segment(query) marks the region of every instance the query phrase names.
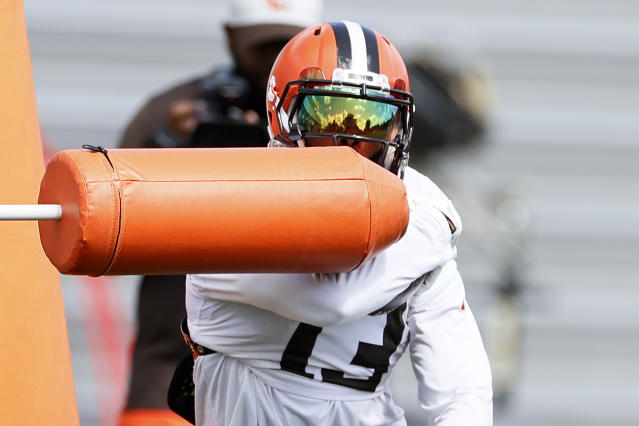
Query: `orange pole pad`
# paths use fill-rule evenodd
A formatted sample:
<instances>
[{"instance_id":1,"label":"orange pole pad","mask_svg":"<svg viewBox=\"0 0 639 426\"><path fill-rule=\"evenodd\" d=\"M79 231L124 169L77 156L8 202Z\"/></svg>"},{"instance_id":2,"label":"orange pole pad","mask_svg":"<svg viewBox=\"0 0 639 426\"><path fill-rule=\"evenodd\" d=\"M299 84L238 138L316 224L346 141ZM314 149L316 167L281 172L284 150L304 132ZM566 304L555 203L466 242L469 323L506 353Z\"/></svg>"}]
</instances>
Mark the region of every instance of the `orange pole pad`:
<instances>
[{"instance_id":1,"label":"orange pole pad","mask_svg":"<svg viewBox=\"0 0 639 426\"><path fill-rule=\"evenodd\" d=\"M107 154L82 150L60 152L49 163L41 185L39 203L62 204L63 214L61 221L40 221L39 226L42 245L51 262L61 273L94 275L271 272L340 272L352 270L400 238L407 227L409 214L404 184L398 177L361 156L348 147L318 148L126 149L109 150Z\"/></svg>"}]
</instances>

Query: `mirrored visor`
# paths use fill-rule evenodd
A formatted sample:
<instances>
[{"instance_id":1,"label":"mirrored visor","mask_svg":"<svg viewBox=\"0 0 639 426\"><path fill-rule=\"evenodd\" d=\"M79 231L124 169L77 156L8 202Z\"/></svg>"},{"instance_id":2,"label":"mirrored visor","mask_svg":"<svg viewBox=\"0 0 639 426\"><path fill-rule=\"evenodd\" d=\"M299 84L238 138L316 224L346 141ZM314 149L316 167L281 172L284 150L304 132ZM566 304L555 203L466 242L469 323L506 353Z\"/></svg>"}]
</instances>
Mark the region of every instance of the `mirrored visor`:
<instances>
[{"instance_id":1,"label":"mirrored visor","mask_svg":"<svg viewBox=\"0 0 639 426\"><path fill-rule=\"evenodd\" d=\"M339 92L335 88L323 87L324 90L336 90L336 95L319 95L309 94L304 97L297 112L297 124L302 132L353 135L377 139L384 141L393 141L401 132L401 109L396 105L374 100L339 96L340 92L345 92L344 88L339 88ZM353 93L359 93L359 89L353 89Z\"/></svg>"}]
</instances>

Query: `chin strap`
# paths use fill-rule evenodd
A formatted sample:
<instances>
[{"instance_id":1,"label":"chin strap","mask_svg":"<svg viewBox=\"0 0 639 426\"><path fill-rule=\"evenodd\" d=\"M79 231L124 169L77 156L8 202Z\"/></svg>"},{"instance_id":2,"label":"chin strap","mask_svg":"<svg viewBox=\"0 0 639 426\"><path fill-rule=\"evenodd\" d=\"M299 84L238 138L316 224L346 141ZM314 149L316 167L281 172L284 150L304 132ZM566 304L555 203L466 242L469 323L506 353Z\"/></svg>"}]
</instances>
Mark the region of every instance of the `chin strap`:
<instances>
[{"instance_id":1,"label":"chin strap","mask_svg":"<svg viewBox=\"0 0 639 426\"><path fill-rule=\"evenodd\" d=\"M402 152L402 157L399 161L398 170L397 168L397 173L396 173L400 179L403 179L404 177L405 168L407 167L409 158L409 153L407 152Z\"/></svg>"}]
</instances>

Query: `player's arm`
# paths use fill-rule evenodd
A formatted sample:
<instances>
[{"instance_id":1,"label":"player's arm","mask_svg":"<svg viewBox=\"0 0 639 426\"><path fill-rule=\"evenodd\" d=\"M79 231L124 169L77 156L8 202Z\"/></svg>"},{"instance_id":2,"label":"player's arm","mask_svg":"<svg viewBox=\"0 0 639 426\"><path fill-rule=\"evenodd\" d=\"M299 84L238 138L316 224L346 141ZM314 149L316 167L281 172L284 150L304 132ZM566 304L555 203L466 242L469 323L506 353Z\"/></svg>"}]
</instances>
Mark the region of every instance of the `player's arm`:
<instances>
[{"instance_id":1,"label":"player's arm","mask_svg":"<svg viewBox=\"0 0 639 426\"><path fill-rule=\"evenodd\" d=\"M411 336L410 345L410 352L413 368L417 378L420 408L426 413L429 425L445 426L466 424L480 426L492 426L492 382L489 364L474 317L465 299L464 287L455 262L450 263L434 272L427 282L412 299L408 315Z\"/></svg>"},{"instance_id":2,"label":"player's arm","mask_svg":"<svg viewBox=\"0 0 639 426\"><path fill-rule=\"evenodd\" d=\"M412 209L407 231L402 239L352 272L336 274L277 274L197 275L188 277L200 291L206 291L208 298L244 303L272 311L284 317L324 327L359 319L384 306L404 290L416 279L454 258L456 253L449 224L444 215L435 207L421 204Z\"/></svg>"}]
</instances>

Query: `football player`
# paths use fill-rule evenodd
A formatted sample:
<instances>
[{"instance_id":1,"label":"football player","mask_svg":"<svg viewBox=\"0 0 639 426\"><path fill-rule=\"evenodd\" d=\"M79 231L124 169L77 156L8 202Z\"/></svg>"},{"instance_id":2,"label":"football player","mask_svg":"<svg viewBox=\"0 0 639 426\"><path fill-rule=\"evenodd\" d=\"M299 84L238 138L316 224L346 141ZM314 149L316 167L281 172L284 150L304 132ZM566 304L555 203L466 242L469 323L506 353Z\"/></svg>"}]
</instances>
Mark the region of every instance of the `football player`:
<instances>
[{"instance_id":1,"label":"football player","mask_svg":"<svg viewBox=\"0 0 639 426\"><path fill-rule=\"evenodd\" d=\"M197 357L194 368L196 424L200 425L406 425L402 409L393 402L388 386L390 372L408 348L419 387L418 394L426 425L492 425L492 393L490 369L473 314L465 298L464 286L456 265L456 243L462 228L460 218L448 198L426 177L406 165L414 110L406 67L396 48L381 34L351 21L316 25L301 32L284 47L272 67L267 94L267 114L272 146L304 147L309 146L348 145L362 155L403 178L409 199L410 219L404 238L350 273L325 274L236 274L187 276L186 303L189 328Z\"/></svg>"}]
</instances>

